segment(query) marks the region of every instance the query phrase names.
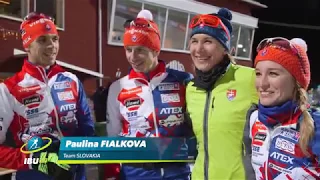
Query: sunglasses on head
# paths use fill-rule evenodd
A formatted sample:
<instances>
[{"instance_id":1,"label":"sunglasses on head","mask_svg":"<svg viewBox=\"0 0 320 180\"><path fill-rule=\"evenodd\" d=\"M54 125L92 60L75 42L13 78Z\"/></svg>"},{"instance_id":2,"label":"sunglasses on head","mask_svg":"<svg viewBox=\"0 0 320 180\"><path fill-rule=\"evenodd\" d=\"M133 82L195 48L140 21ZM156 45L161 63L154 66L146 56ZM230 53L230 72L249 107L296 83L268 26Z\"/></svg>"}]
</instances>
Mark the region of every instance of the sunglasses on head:
<instances>
[{"instance_id":1,"label":"sunglasses on head","mask_svg":"<svg viewBox=\"0 0 320 180\"><path fill-rule=\"evenodd\" d=\"M264 39L258 44L257 48L257 52L258 52L262 49L263 49L268 46L285 50L291 50L294 54L298 55L301 60L301 57L298 50L288 39L280 37L276 37L274 38L268 38Z\"/></svg>"},{"instance_id":2,"label":"sunglasses on head","mask_svg":"<svg viewBox=\"0 0 320 180\"><path fill-rule=\"evenodd\" d=\"M53 18L42 13L32 12L30 13L26 16L25 17L23 20L25 21L44 18L51 20L53 22L54 22L54 18Z\"/></svg>"},{"instance_id":3,"label":"sunglasses on head","mask_svg":"<svg viewBox=\"0 0 320 180\"><path fill-rule=\"evenodd\" d=\"M193 29L195 27L199 25L202 26L209 26L215 28L220 28L224 30L228 36L229 41L230 40L230 36L229 32L226 27L223 23L219 17L213 15L207 14L203 14L205 15L197 15L191 19L190 23L189 28Z\"/></svg>"},{"instance_id":4,"label":"sunglasses on head","mask_svg":"<svg viewBox=\"0 0 320 180\"><path fill-rule=\"evenodd\" d=\"M267 38L262 40L258 45L256 51L257 49L257 53L258 52L266 47L271 47L281 49L285 51L286 50L291 50L291 51L294 55L298 56L301 64L302 62L302 57L299 52L299 50L295 47L291 41L285 38L280 37L276 37L274 38Z\"/></svg>"}]
</instances>

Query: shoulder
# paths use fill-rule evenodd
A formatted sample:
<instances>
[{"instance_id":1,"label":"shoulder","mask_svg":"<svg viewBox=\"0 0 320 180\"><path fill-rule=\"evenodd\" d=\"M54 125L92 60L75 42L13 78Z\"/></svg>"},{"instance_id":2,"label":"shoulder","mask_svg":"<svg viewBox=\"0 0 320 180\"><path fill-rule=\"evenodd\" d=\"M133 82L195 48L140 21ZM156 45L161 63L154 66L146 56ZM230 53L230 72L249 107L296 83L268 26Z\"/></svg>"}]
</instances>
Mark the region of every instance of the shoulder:
<instances>
[{"instance_id":1,"label":"shoulder","mask_svg":"<svg viewBox=\"0 0 320 180\"><path fill-rule=\"evenodd\" d=\"M124 85L130 81L132 80L129 79L129 75L127 75L123 77L112 82L110 86L110 87L114 87L120 85L120 84Z\"/></svg>"},{"instance_id":2,"label":"shoulder","mask_svg":"<svg viewBox=\"0 0 320 180\"><path fill-rule=\"evenodd\" d=\"M250 67L237 64L231 64L231 68L237 70L238 71L253 72L255 71L254 68Z\"/></svg>"},{"instance_id":3,"label":"shoulder","mask_svg":"<svg viewBox=\"0 0 320 180\"><path fill-rule=\"evenodd\" d=\"M8 93L9 92L8 88L5 83L0 83L0 92L1 94L0 95L5 95L2 93Z\"/></svg>"},{"instance_id":4,"label":"shoulder","mask_svg":"<svg viewBox=\"0 0 320 180\"><path fill-rule=\"evenodd\" d=\"M18 85L19 82L23 81L25 73L19 72L10 77L6 79L3 83L3 88L6 88L10 90L14 88L14 87Z\"/></svg>"},{"instance_id":5,"label":"shoulder","mask_svg":"<svg viewBox=\"0 0 320 180\"><path fill-rule=\"evenodd\" d=\"M188 94L189 93L196 92L200 92L200 91L204 93L205 93L207 92L203 90L198 88L194 85L195 83L194 79L191 79L187 84L186 89Z\"/></svg>"},{"instance_id":6,"label":"shoulder","mask_svg":"<svg viewBox=\"0 0 320 180\"><path fill-rule=\"evenodd\" d=\"M115 93L119 93L122 88L125 87L125 86L128 82L129 80L130 82L129 77L128 75L125 76L111 83L111 85L109 87L109 95L111 95L111 96L115 94Z\"/></svg>"},{"instance_id":7,"label":"shoulder","mask_svg":"<svg viewBox=\"0 0 320 180\"><path fill-rule=\"evenodd\" d=\"M176 79L184 83L185 84L186 84L192 80L193 79L193 75L190 73L176 70L167 68L167 73L172 76L176 77Z\"/></svg>"},{"instance_id":8,"label":"shoulder","mask_svg":"<svg viewBox=\"0 0 320 180\"><path fill-rule=\"evenodd\" d=\"M254 76L255 69L254 69L250 67L234 64L231 64L230 69L229 67L229 72L232 72L236 75L234 76L240 77L244 77L248 78L248 75L250 78L253 74Z\"/></svg>"},{"instance_id":9,"label":"shoulder","mask_svg":"<svg viewBox=\"0 0 320 180\"><path fill-rule=\"evenodd\" d=\"M234 69L232 70L237 74L244 74L248 75L248 74L252 75L255 71L255 69L247 66L243 66L238 64L232 64L230 69Z\"/></svg>"},{"instance_id":10,"label":"shoulder","mask_svg":"<svg viewBox=\"0 0 320 180\"><path fill-rule=\"evenodd\" d=\"M252 87L254 86L251 86L253 80L255 76L255 70L252 68L240 65L231 64L231 65L226 73L223 77L220 82L223 84L228 83L235 83L236 86L245 87L245 88L249 87L249 83L251 88Z\"/></svg>"},{"instance_id":11,"label":"shoulder","mask_svg":"<svg viewBox=\"0 0 320 180\"><path fill-rule=\"evenodd\" d=\"M78 81L79 81L78 77L74 74L70 72L66 71L62 72L61 72L55 75L58 77L59 76L64 76L64 77L72 79L72 80L77 82Z\"/></svg>"},{"instance_id":12,"label":"shoulder","mask_svg":"<svg viewBox=\"0 0 320 180\"><path fill-rule=\"evenodd\" d=\"M309 111L310 114L314 121L315 128L319 129L320 131L320 110L319 110L315 108L311 108Z\"/></svg>"}]
</instances>

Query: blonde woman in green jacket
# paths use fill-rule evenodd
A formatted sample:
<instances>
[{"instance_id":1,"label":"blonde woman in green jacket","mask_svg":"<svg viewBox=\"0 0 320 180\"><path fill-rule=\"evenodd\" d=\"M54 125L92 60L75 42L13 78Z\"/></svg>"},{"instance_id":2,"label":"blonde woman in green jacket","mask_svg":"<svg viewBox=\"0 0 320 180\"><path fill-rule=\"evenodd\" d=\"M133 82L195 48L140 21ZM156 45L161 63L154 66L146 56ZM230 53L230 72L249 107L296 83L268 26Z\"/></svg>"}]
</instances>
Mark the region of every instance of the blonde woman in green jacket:
<instances>
[{"instance_id":1,"label":"blonde woman in green jacket","mask_svg":"<svg viewBox=\"0 0 320 180\"><path fill-rule=\"evenodd\" d=\"M251 149L246 149L242 139L246 120L246 115L252 105L257 103L258 99L254 85L255 73L252 68L236 65L229 53L230 49L230 41L232 30L231 22L232 14L228 9L223 8L216 14L211 14L199 15L192 19L190 23L190 28L192 29L190 41L190 52L195 68L196 77L188 84L186 93L187 109L192 122L193 129L198 145L198 155L192 171L192 180L237 180L250 179L251 165L244 162L245 158L251 159L245 155L250 153ZM245 167L246 163L249 167L247 173Z\"/></svg>"}]
</instances>

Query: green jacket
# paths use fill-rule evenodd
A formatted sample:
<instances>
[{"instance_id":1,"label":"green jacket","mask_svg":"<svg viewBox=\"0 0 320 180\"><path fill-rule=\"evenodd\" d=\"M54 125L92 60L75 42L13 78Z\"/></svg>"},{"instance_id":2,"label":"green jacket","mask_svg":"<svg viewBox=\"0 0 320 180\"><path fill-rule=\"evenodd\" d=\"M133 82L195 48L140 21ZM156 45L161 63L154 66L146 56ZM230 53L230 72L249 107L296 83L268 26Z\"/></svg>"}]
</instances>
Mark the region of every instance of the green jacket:
<instances>
[{"instance_id":1,"label":"green jacket","mask_svg":"<svg viewBox=\"0 0 320 180\"><path fill-rule=\"evenodd\" d=\"M198 155L192 171L192 180L241 180L246 179L246 175L243 161L245 148L242 141L246 119L246 115L252 104L256 104L258 101L256 90L254 86L255 76L254 69L247 67L231 64L227 71L216 83L212 91L208 92L194 86L194 82L190 82L187 87L186 94L187 110L192 121L193 130L197 139L198 145Z\"/></svg>"}]
</instances>

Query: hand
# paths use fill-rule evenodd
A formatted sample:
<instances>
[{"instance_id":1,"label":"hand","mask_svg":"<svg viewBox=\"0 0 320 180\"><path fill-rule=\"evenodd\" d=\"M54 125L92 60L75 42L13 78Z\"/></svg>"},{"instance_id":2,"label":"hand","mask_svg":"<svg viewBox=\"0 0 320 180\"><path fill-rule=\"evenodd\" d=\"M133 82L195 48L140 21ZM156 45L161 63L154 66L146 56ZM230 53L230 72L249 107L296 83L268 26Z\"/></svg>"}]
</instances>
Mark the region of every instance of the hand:
<instances>
[{"instance_id":1,"label":"hand","mask_svg":"<svg viewBox=\"0 0 320 180\"><path fill-rule=\"evenodd\" d=\"M104 171L104 180L120 180L120 171L121 167L120 164L105 164L103 165Z\"/></svg>"},{"instance_id":2,"label":"hand","mask_svg":"<svg viewBox=\"0 0 320 180\"><path fill-rule=\"evenodd\" d=\"M54 152L51 152L43 151L41 152L33 153L32 156L32 158L39 158L39 163L37 164L32 165L32 169L34 169L53 177L55 177L55 179L64 178L68 179L72 179L72 175L71 168L69 165L65 164L59 164L58 161L58 154Z\"/></svg>"}]
</instances>

